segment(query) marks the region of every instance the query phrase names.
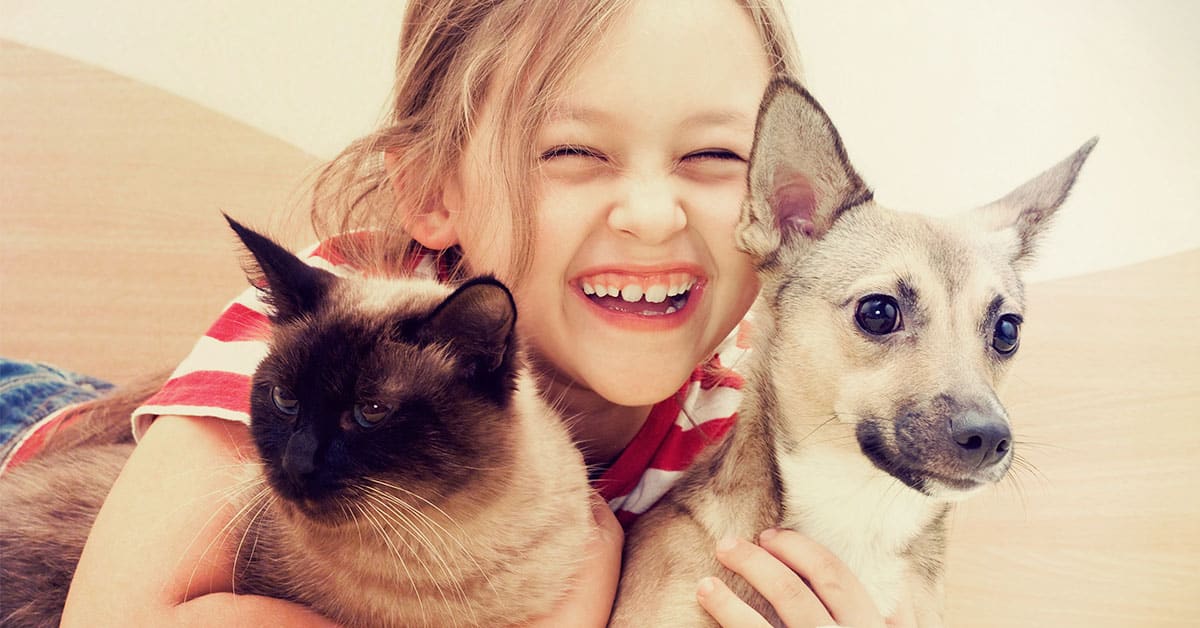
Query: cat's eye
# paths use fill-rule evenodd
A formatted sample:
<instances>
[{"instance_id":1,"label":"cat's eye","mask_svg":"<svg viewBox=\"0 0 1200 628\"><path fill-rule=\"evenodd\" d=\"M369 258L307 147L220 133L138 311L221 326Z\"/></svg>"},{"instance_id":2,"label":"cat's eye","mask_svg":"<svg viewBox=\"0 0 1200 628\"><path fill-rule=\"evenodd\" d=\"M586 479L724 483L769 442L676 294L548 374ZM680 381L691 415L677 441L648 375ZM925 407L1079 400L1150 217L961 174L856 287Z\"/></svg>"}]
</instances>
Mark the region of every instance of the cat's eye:
<instances>
[{"instance_id":1,"label":"cat's eye","mask_svg":"<svg viewBox=\"0 0 1200 628\"><path fill-rule=\"evenodd\" d=\"M893 297L887 295L873 294L865 297L858 302L855 319L859 327L864 331L873 335L885 335L899 331L902 327L902 323L899 305Z\"/></svg>"},{"instance_id":2,"label":"cat's eye","mask_svg":"<svg viewBox=\"0 0 1200 628\"><path fill-rule=\"evenodd\" d=\"M391 408L385 405L376 403L361 403L354 406L354 417L356 421L361 427L368 428L374 427L384 420L391 412Z\"/></svg>"},{"instance_id":3,"label":"cat's eye","mask_svg":"<svg viewBox=\"0 0 1200 628\"><path fill-rule=\"evenodd\" d=\"M272 400L276 408L281 412L287 415L298 415L300 403L291 392L279 386L274 386L271 392Z\"/></svg>"},{"instance_id":4,"label":"cat's eye","mask_svg":"<svg viewBox=\"0 0 1200 628\"><path fill-rule=\"evenodd\" d=\"M1017 348L1019 344L1019 328L1022 320L1019 316L1011 314L1007 314L1000 317L997 321L993 332L992 345L997 352L1003 355L1007 355L1013 353Z\"/></svg>"}]
</instances>

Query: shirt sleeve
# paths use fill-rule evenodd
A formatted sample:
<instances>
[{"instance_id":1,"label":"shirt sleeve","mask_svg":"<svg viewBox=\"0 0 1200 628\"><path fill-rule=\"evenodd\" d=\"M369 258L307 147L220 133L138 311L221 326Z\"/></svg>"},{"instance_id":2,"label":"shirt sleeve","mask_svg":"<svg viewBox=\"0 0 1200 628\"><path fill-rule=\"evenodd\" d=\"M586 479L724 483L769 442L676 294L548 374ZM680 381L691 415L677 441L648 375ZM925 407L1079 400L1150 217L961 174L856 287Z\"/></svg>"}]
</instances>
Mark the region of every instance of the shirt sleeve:
<instances>
[{"instance_id":1,"label":"shirt sleeve","mask_svg":"<svg viewBox=\"0 0 1200 628\"><path fill-rule=\"evenodd\" d=\"M268 351L271 329L266 306L261 300L258 289L249 288L229 304L171 375L161 390L145 401L132 415L133 433L139 439L154 419L161 415L205 416L244 423L249 423L249 403L251 376Z\"/></svg>"}]
</instances>

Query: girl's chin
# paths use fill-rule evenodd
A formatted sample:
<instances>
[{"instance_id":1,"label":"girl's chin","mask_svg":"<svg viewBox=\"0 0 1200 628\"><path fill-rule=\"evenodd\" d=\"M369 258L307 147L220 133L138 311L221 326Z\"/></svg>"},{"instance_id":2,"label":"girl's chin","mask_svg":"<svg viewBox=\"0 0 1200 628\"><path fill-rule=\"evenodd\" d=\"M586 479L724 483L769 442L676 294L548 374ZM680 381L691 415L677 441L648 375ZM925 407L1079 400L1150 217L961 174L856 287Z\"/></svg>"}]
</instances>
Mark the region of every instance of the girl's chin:
<instances>
[{"instance_id":1,"label":"girl's chin","mask_svg":"<svg viewBox=\"0 0 1200 628\"><path fill-rule=\"evenodd\" d=\"M664 365L662 358L654 359L642 354L627 354L610 348L593 346L590 350L583 348L593 359L567 372L556 368L546 369L544 360L538 360L534 363L548 398L558 399L569 408L568 412L597 410L610 405L630 407L644 407L654 405L676 394L694 370L694 365Z\"/></svg>"},{"instance_id":2,"label":"girl's chin","mask_svg":"<svg viewBox=\"0 0 1200 628\"><path fill-rule=\"evenodd\" d=\"M611 404L629 407L642 407L651 406L671 397L677 393L688 379L694 368L681 366L675 367L662 365L661 360L642 369L625 361L626 368L598 363L592 372L584 374L587 379L588 388L601 398Z\"/></svg>"}]
</instances>

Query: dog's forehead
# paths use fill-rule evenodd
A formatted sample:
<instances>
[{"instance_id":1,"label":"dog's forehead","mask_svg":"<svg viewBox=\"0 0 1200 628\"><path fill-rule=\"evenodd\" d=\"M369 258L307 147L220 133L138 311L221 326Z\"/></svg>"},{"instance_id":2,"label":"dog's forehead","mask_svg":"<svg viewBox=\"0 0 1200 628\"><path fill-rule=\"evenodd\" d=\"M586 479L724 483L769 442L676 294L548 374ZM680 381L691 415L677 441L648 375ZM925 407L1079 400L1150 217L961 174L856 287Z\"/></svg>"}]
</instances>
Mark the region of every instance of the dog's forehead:
<instances>
[{"instance_id":1,"label":"dog's forehead","mask_svg":"<svg viewBox=\"0 0 1200 628\"><path fill-rule=\"evenodd\" d=\"M1021 301L1021 285L1011 264L1004 262L1003 250L986 233L964 225L963 221L947 220L919 214L899 212L870 203L847 212L810 253L804 263L817 288L829 299L845 298L875 283L878 290L902 280L911 287L926 293L937 291L951 301L967 300L989 299L998 295L1014 301Z\"/></svg>"}]
</instances>

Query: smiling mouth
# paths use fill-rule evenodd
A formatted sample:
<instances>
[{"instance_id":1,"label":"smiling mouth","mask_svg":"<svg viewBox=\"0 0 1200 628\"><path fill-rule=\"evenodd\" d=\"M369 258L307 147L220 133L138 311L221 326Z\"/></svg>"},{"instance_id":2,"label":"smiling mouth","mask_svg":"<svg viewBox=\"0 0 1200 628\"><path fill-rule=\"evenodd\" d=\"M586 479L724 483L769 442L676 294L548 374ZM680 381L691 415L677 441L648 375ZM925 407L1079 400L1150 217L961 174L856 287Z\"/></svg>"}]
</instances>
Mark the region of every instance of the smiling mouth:
<instances>
[{"instance_id":1,"label":"smiling mouth","mask_svg":"<svg viewBox=\"0 0 1200 628\"><path fill-rule=\"evenodd\" d=\"M578 283L579 288L587 298L600 307L620 313L651 317L671 315L683 310L687 303L692 290L700 280L689 273L672 273L652 278L644 278L613 273L603 273L581 279Z\"/></svg>"}]
</instances>

